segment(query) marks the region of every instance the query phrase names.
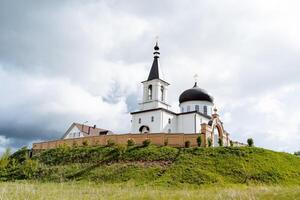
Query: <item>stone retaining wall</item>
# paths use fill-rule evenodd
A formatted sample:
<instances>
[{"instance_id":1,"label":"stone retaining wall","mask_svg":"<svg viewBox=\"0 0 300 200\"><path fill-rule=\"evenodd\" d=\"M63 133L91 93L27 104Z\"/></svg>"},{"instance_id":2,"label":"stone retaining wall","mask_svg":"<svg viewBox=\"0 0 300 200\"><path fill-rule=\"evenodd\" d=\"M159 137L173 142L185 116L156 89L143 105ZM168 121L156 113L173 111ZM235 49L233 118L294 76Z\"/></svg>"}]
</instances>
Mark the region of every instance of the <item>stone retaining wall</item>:
<instances>
[{"instance_id":1,"label":"stone retaining wall","mask_svg":"<svg viewBox=\"0 0 300 200\"><path fill-rule=\"evenodd\" d=\"M152 133L150 134L122 134L106 135L86 137L81 138L69 139L63 139L44 142L37 143L33 143L32 149L37 150L43 150L52 148L56 148L60 146L82 146L86 145L93 146L102 146L107 144L109 140L113 141L117 144L127 144L127 141L130 139L134 140L135 144L141 145L144 140L149 139L151 143L156 145L163 146L167 140L169 146L180 147L184 147L186 141L190 141L191 146L197 146L197 138L200 134L188 134L178 133L174 134L164 133ZM205 141L201 143L205 146ZM201 140L204 141L203 135Z\"/></svg>"}]
</instances>

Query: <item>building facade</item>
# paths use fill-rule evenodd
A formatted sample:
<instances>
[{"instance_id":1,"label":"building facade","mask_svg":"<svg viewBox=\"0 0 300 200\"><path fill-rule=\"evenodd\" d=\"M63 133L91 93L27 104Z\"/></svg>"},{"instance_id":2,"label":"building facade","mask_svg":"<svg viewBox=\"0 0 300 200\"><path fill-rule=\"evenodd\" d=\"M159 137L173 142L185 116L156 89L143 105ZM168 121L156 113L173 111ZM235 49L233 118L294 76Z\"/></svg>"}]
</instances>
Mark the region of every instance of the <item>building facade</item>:
<instances>
[{"instance_id":1,"label":"building facade","mask_svg":"<svg viewBox=\"0 0 300 200\"><path fill-rule=\"evenodd\" d=\"M196 80L193 87L182 92L179 98L180 113L176 113L172 111L170 106L167 101L168 88L170 84L162 78L159 60L160 56L158 43L155 44L154 51L154 59L147 80L143 81L143 96L142 101L139 105L139 110L131 113L132 117L131 124L131 133L141 134L148 133L182 133L189 134L193 133L196 134L202 133L203 138L207 144L209 139L213 146L218 146L221 139L222 145L229 145L229 134L223 129L223 124L220 120L216 109L214 109L214 98L204 90L199 87Z\"/></svg>"}]
</instances>

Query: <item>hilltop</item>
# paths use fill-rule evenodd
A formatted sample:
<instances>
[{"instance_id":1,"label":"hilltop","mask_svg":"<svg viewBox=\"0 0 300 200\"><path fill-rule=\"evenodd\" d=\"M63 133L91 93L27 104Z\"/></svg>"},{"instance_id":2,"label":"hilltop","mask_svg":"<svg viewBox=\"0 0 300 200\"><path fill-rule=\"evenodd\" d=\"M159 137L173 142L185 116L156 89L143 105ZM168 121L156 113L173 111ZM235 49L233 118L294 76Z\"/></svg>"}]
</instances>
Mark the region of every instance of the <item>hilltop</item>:
<instances>
[{"instance_id":1,"label":"hilltop","mask_svg":"<svg viewBox=\"0 0 300 200\"><path fill-rule=\"evenodd\" d=\"M250 183L269 184L300 184L300 158L291 154L278 152L254 147L227 147L205 148L176 148L167 146L159 147L152 145L147 146L136 146L128 147L122 146L100 147L63 147L44 151L36 154L31 158L27 157L28 149L22 149L8 157L5 165L3 156L0 163L0 178L5 181L24 179L59 182L64 181L90 181L100 183L122 183L130 181L137 185L149 184L152 185L170 185L175 186L183 184L195 185L196 186L206 184L246 184Z\"/></svg>"}]
</instances>

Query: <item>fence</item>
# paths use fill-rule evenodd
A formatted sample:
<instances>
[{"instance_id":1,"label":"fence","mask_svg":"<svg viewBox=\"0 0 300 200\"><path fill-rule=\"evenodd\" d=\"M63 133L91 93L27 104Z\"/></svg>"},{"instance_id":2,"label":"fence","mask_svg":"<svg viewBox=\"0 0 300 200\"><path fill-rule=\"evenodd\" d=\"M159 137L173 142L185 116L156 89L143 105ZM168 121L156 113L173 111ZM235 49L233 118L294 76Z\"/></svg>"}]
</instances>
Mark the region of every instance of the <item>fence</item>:
<instances>
[{"instance_id":1,"label":"fence","mask_svg":"<svg viewBox=\"0 0 300 200\"><path fill-rule=\"evenodd\" d=\"M86 145L93 146L98 146L107 145L108 141L113 141L117 144L127 144L128 139L132 139L137 145L141 145L144 140L148 139L152 142L150 143L161 146L167 142L169 146L180 147L185 146L185 141L190 141L190 146L197 146L197 138L200 134L188 134L178 133L174 134L160 133L153 133L149 134L123 134L105 135L85 137L81 138L67 139L63 139L44 142L36 143L33 144L33 150L41 150L45 149L56 148L60 146L82 146ZM202 140L203 142L203 137Z\"/></svg>"}]
</instances>

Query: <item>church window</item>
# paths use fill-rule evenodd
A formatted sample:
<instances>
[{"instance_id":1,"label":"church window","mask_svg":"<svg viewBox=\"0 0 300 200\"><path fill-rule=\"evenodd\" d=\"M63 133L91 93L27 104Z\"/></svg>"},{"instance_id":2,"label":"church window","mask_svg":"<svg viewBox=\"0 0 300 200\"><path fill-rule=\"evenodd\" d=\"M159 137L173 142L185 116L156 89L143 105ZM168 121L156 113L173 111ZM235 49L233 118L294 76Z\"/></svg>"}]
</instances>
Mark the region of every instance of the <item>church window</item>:
<instances>
[{"instance_id":1,"label":"church window","mask_svg":"<svg viewBox=\"0 0 300 200\"><path fill-rule=\"evenodd\" d=\"M161 101L164 101L164 88L165 87L161 86Z\"/></svg>"},{"instance_id":2,"label":"church window","mask_svg":"<svg viewBox=\"0 0 300 200\"><path fill-rule=\"evenodd\" d=\"M152 98L152 85L149 85L148 88L148 100L151 100Z\"/></svg>"},{"instance_id":3,"label":"church window","mask_svg":"<svg viewBox=\"0 0 300 200\"><path fill-rule=\"evenodd\" d=\"M203 107L204 113L206 116L207 114L207 106L205 106Z\"/></svg>"},{"instance_id":4,"label":"church window","mask_svg":"<svg viewBox=\"0 0 300 200\"><path fill-rule=\"evenodd\" d=\"M190 110L190 106L187 106L187 112L191 111Z\"/></svg>"},{"instance_id":5,"label":"church window","mask_svg":"<svg viewBox=\"0 0 300 200\"><path fill-rule=\"evenodd\" d=\"M199 111L199 105L195 105L195 109L198 113Z\"/></svg>"},{"instance_id":6,"label":"church window","mask_svg":"<svg viewBox=\"0 0 300 200\"><path fill-rule=\"evenodd\" d=\"M168 129L168 133L171 133L171 129Z\"/></svg>"},{"instance_id":7,"label":"church window","mask_svg":"<svg viewBox=\"0 0 300 200\"><path fill-rule=\"evenodd\" d=\"M169 117L168 122L170 125L171 123L171 119Z\"/></svg>"},{"instance_id":8,"label":"church window","mask_svg":"<svg viewBox=\"0 0 300 200\"><path fill-rule=\"evenodd\" d=\"M154 122L154 116L151 117L151 122Z\"/></svg>"},{"instance_id":9,"label":"church window","mask_svg":"<svg viewBox=\"0 0 300 200\"><path fill-rule=\"evenodd\" d=\"M141 118L139 118L138 122L139 120L139 125L141 122Z\"/></svg>"}]
</instances>

